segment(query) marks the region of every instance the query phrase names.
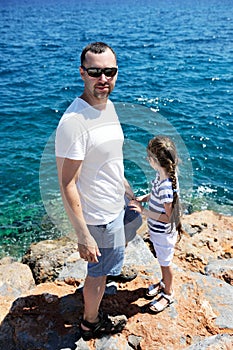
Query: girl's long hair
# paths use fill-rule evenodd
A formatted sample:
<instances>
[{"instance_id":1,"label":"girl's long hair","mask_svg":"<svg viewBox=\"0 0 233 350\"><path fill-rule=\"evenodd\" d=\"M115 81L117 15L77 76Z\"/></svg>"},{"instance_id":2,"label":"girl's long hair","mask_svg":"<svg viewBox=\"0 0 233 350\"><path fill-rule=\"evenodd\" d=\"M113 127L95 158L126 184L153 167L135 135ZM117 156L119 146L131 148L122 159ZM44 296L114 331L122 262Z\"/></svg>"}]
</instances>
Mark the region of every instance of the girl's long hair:
<instances>
[{"instance_id":1,"label":"girl's long hair","mask_svg":"<svg viewBox=\"0 0 233 350\"><path fill-rule=\"evenodd\" d=\"M159 135L150 140L148 144L147 149L149 156L153 157L155 161L159 162L160 166L164 168L168 174L170 179L172 180L173 198L172 206L173 210L172 209L171 224L171 230L172 230L174 223L180 237L182 233L184 233L181 222L181 207L178 193L177 182L178 162L179 161L175 145L173 141L169 137L165 136Z\"/></svg>"}]
</instances>

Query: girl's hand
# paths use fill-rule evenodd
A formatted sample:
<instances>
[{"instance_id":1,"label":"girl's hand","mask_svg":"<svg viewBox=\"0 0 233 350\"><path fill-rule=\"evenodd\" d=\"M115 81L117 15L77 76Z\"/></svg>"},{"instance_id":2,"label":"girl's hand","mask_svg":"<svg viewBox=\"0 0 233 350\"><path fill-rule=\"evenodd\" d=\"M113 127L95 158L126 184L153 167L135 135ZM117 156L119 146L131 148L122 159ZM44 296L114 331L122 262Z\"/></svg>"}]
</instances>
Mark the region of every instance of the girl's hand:
<instances>
[{"instance_id":1,"label":"girl's hand","mask_svg":"<svg viewBox=\"0 0 233 350\"><path fill-rule=\"evenodd\" d=\"M141 202L148 202L150 197L150 194L145 194L147 195L144 195L136 197L136 201Z\"/></svg>"},{"instance_id":2,"label":"girl's hand","mask_svg":"<svg viewBox=\"0 0 233 350\"><path fill-rule=\"evenodd\" d=\"M133 210L139 213L142 213L143 211L143 207L139 201L137 200L131 200L129 203L130 210Z\"/></svg>"}]
</instances>

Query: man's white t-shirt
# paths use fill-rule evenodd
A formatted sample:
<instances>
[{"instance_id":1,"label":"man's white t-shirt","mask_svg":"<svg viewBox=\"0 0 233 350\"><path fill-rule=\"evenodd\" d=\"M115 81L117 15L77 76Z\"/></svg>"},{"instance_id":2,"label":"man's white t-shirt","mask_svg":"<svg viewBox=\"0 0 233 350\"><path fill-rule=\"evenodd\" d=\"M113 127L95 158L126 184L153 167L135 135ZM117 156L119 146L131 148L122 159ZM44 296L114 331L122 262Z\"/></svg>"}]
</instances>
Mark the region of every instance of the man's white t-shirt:
<instances>
[{"instance_id":1,"label":"man's white t-shirt","mask_svg":"<svg viewBox=\"0 0 233 350\"><path fill-rule=\"evenodd\" d=\"M92 225L99 225L108 223L115 219L124 207L124 179L123 156L122 148L124 139L123 133L113 103L109 100L105 109L101 111L94 108L80 98L76 98L63 115L59 123L56 134L55 147L57 157L66 158L76 160L82 160L81 171L76 185L79 192L84 216L87 224Z\"/></svg>"}]
</instances>

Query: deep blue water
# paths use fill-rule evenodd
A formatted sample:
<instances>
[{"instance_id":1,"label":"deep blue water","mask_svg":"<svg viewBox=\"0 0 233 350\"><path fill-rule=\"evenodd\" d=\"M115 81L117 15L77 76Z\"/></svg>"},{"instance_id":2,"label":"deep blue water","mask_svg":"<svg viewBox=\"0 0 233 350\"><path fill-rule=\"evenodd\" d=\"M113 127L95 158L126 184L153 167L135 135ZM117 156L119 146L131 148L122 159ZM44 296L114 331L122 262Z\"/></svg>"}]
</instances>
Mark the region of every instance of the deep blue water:
<instances>
[{"instance_id":1,"label":"deep blue water","mask_svg":"<svg viewBox=\"0 0 233 350\"><path fill-rule=\"evenodd\" d=\"M125 157L126 175L137 193L146 191L152 174L146 168L144 148L148 138L153 134L166 132L178 142L183 164L180 168L183 187L183 200L186 211L209 209L226 214L232 214L232 148L233 72L232 68L233 46L233 4L231 0L212 0L140 1L134 0L104 1L44 0L40 1L0 0L0 94L1 118L0 141L1 162L0 175L1 204L0 221L0 256L6 255L21 256L32 241L55 237L60 234L47 215L44 205L47 200L54 207L53 198L57 196L54 174L52 148L53 134L59 120L66 108L82 90L82 82L78 75L79 57L82 48L88 43L94 41L105 41L114 48L118 56L119 74L117 83L111 99L116 103L126 138L127 153Z\"/></svg>"}]
</instances>

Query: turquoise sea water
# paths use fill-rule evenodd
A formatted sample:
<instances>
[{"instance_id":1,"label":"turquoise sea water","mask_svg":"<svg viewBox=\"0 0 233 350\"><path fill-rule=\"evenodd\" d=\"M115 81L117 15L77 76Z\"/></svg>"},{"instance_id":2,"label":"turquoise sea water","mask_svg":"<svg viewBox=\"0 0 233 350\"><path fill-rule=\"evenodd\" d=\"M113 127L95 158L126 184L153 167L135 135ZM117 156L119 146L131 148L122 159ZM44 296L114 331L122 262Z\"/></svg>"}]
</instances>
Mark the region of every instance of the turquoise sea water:
<instances>
[{"instance_id":1,"label":"turquoise sea water","mask_svg":"<svg viewBox=\"0 0 233 350\"><path fill-rule=\"evenodd\" d=\"M21 256L31 242L60 235L59 231L47 214L47 202L56 207L56 188L51 145L54 131L60 118L67 107L82 90L82 82L78 75L79 57L82 48L88 43L94 41L104 41L112 45L118 55L119 73L117 84L111 98L116 104L125 134L127 148L125 157L126 175L137 193L145 192L154 173L147 172L144 150L148 138L154 134L167 132L178 142L182 155L181 178L184 190L182 195L186 212L194 210L211 209L224 214L232 214L232 121L233 99L232 87L233 79L232 61L233 53L233 4L231 0L212 0L140 1L134 0L104 1L46 0L38 1L22 0L0 0L0 99L1 113L0 144L1 159L0 178L1 201L0 216L0 256L8 255Z\"/></svg>"}]
</instances>

